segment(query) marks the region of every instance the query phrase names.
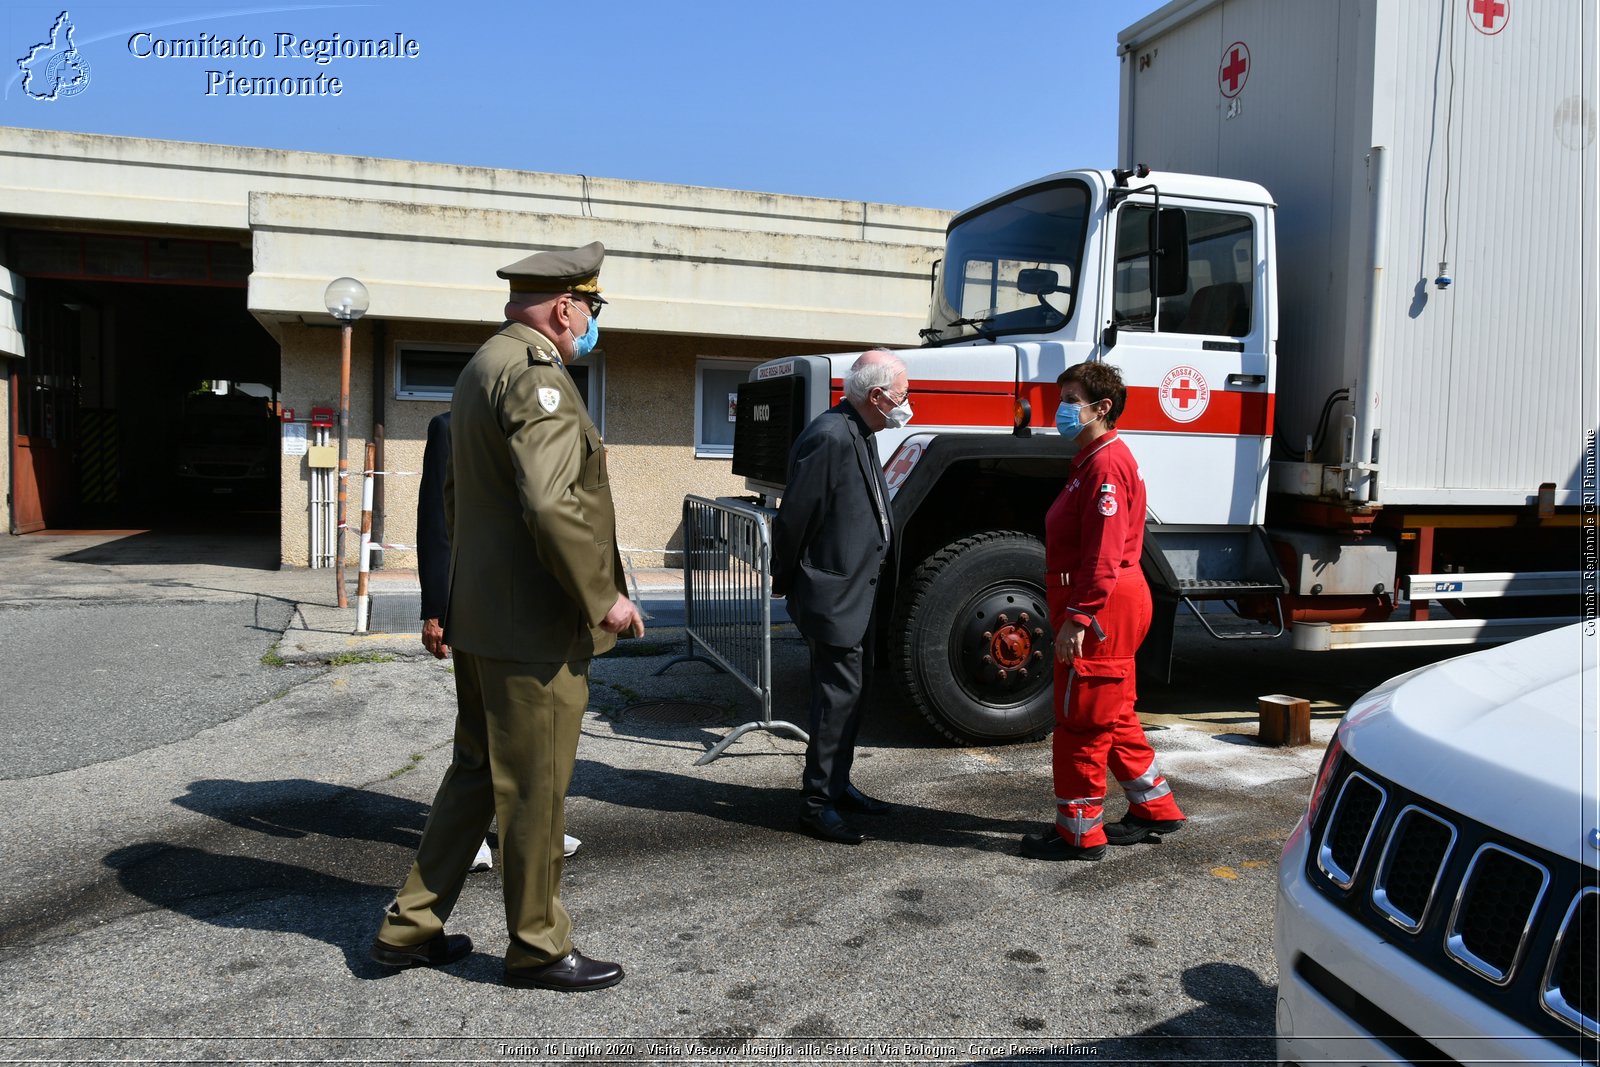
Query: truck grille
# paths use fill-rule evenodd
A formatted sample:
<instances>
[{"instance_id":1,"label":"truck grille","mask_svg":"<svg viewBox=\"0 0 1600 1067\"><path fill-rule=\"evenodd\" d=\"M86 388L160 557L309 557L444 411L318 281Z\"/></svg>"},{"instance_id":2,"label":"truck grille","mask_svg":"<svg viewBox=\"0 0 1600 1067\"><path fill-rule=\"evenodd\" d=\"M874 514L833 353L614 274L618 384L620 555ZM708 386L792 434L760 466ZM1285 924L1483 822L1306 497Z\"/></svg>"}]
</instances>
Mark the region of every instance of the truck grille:
<instances>
[{"instance_id":1,"label":"truck grille","mask_svg":"<svg viewBox=\"0 0 1600 1067\"><path fill-rule=\"evenodd\" d=\"M1414 794L1360 766L1346 754L1342 759L1330 791L1335 798L1312 828L1314 846L1307 860L1308 881L1342 910L1393 945L1495 1009L1594 1061L1600 1024L1600 871L1507 837L1492 828Z\"/></svg>"}]
</instances>

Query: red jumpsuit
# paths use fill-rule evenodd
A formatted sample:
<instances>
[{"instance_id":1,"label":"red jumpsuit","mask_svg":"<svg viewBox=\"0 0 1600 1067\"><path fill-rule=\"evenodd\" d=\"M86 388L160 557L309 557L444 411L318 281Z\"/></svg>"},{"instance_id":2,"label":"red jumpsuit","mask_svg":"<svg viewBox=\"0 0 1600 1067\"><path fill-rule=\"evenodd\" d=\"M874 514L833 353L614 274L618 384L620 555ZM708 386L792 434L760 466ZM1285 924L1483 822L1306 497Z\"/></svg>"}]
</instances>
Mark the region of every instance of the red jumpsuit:
<instances>
[{"instance_id":1,"label":"red jumpsuit","mask_svg":"<svg viewBox=\"0 0 1600 1067\"><path fill-rule=\"evenodd\" d=\"M1070 480L1046 514L1047 595L1052 625L1058 633L1069 618L1085 626L1083 651L1070 671L1055 663L1053 757L1058 832L1071 844L1088 848L1105 842L1103 813L1108 765L1128 799L1128 813L1151 820L1184 819L1165 779L1158 772L1152 751L1134 709L1136 694L1134 657L1151 624L1151 597L1140 567L1146 505L1145 486L1132 454L1113 429L1088 445L1074 459Z\"/></svg>"}]
</instances>

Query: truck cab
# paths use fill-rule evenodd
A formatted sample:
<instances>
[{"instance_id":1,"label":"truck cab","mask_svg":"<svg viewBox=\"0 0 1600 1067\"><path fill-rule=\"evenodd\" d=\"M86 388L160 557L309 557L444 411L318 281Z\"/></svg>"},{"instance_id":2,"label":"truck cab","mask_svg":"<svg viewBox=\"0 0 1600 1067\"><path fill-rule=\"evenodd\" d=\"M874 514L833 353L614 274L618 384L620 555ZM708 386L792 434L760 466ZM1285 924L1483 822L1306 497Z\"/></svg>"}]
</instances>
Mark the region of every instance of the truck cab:
<instances>
[{"instance_id":1,"label":"truck cab","mask_svg":"<svg viewBox=\"0 0 1600 1067\"><path fill-rule=\"evenodd\" d=\"M1150 544L1145 567L1159 606L1152 663L1168 654L1176 606L1182 598L1277 594L1284 589L1261 532L1270 445L1276 303L1272 200L1252 182L1130 171L1069 170L1003 193L957 216L950 225L945 256L935 266L929 319L921 348L899 352L909 368L915 416L910 426L877 432L896 524L894 573L880 587L880 640L902 689L933 724L952 738L980 744L1036 738L1048 731L1052 636L1044 594L1043 516L1066 479L1074 448L1054 430L1058 375L1070 365L1101 358L1117 364L1130 390L1119 428L1138 456L1148 485L1152 521L1163 525L1165 544ZM781 496L787 447L801 426L841 397L843 376L857 353L793 358L764 364L740 390L733 469L762 497Z\"/></svg>"}]
</instances>

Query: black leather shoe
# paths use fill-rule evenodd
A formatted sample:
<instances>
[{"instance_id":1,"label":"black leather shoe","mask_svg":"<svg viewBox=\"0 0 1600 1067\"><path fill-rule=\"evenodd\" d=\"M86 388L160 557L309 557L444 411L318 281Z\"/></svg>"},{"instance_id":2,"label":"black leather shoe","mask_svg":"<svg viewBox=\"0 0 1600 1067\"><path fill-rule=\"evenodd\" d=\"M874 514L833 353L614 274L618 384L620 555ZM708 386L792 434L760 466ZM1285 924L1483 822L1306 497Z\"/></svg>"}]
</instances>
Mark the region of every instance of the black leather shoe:
<instances>
[{"instance_id":1,"label":"black leather shoe","mask_svg":"<svg viewBox=\"0 0 1600 1067\"><path fill-rule=\"evenodd\" d=\"M1091 846L1077 846L1070 843L1052 828L1048 832L1024 835L1021 840L1020 853L1026 857L1049 861L1077 860L1082 861L1100 861L1106 853L1106 846L1102 844Z\"/></svg>"},{"instance_id":2,"label":"black leather shoe","mask_svg":"<svg viewBox=\"0 0 1600 1067\"><path fill-rule=\"evenodd\" d=\"M1149 820L1133 815L1126 815L1119 822L1105 825L1104 830L1109 844L1116 846L1130 845L1147 842L1158 843L1161 836L1181 830L1186 820L1182 819L1168 820Z\"/></svg>"},{"instance_id":3,"label":"black leather shoe","mask_svg":"<svg viewBox=\"0 0 1600 1067\"><path fill-rule=\"evenodd\" d=\"M458 961L471 953L473 947L470 938L465 935L442 933L416 946L395 946L375 938L369 951L369 957L375 962L388 967L403 968L422 966L443 966Z\"/></svg>"},{"instance_id":4,"label":"black leather shoe","mask_svg":"<svg viewBox=\"0 0 1600 1067\"><path fill-rule=\"evenodd\" d=\"M585 991L605 988L619 983L625 975L621 966L615 963L590 959L574 948L564 957L544 966L528 970L506 971L503 977L504 983L511 986L540 988L561 991Z\"/></svg>"},{"instance_id":5,"label":"black leather shoe","mask_svg":"<svg viewBox=\"0 0 1600 1067\"><path fill-rule=\"evenodd\" d=\"M885 815L893 812L893 804L866 795L852 785L848 785L837 803L837 808L859 814L870 815Z\"/></svg>"},{"instance_id":6,"label":"black leather shoe","mask_svg":"<svg viewBox=\"0 0 1600 1067\"><path fill-rule=\"evenodd\" d=\"M859 845L865 838L864 834L847 823L834 809L823 809L816 812L805 812L798 818L801 829L812 836L824 840L849 845Z\"/></svg>"}]
</instances>

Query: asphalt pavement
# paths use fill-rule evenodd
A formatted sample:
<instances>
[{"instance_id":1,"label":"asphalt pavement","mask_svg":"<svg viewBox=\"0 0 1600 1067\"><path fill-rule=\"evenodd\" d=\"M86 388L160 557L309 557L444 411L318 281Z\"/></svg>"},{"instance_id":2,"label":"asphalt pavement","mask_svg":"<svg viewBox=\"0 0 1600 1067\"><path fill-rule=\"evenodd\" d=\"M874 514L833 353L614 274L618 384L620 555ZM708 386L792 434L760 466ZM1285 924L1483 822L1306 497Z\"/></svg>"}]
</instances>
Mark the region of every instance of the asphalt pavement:
<instances>
[{"instance_id":1,"label":"asphalt pavement","mask_svg":"<svg viewBox=\"0 0 1600 1067\"><path fill-rule=\"evenodd\" d=\"M496 873L472 875L450 924L476 941L474 954L447 969L391 972L365 958L381 912L405 873L449 753L454 687L449 665L424 655L415 634L353 635L354 611L337 607L330 573L273 570L270 541L141 536L0 538L0 631L11 654L0 668L0 703L13 745L0 770L0 808L9 814L0 884L0 987L7 989L0 1053L7 1062L281 1060L401 1062L988 1062L997 1060L1232 1063L1271 1059L1276 976L1270 941L1278 853L1302 806L1325 741L1350 698L1424 656L1311 657L1268 645L1202 645L1185 630L1175 684L1145 688L1140 709L1191 824L1162 843L1112 850L1103 863L1046 864L1018 857L1016 839L1051 816L1049 743L982 749L951 748L881 685L859 749L856 782L900 807L892 817L860 820L872 837L858 849L821 843L793 832L803 744L767 731L751 732L705 768L694 761L757 707L741 683L695 662L664 668L685 647L682 628L662 623L597 662L567 819L584 846L567 863L563 891L580 949L628 969L619 987L575 996L500 986L504 920ZM1255 696L1288 691L1315 699L1312 747L1270 750L1254 741ZM803 720L808 678L804 644L788 624L773 630L777 716ZM641 578L646 605L668 620L678 589L670 572Z\"/></svg>"}]
</instances>

